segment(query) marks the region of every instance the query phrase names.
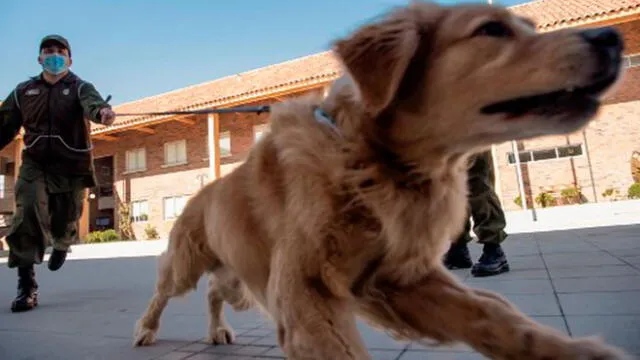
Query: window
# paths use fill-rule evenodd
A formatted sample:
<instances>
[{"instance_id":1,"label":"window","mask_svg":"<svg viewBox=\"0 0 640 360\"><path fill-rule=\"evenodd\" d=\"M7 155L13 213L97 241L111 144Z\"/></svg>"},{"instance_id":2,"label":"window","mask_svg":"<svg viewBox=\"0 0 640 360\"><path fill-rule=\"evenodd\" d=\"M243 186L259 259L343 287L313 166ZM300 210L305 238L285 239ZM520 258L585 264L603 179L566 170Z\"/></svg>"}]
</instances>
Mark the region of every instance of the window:
<instances>
[{"instance_id":1,"label":"window","mask_svg":"<svg viewBox=\"0 0 640 360\"><path fill-rule=\"evenodd\" d=\"M625 56L624 59L624 63L625 67L629 67L629 68L633 67L640 66L640 54L631 54L633 55Z\"/></svg>"},{"instance_id":2,"label":"window","mask_svg":"<svg viewBox=\"0 0 640 360\"><path fill-rule=\"evenodd\" d=\"M577 145L568 145L551 148L532 150L520 151L519 154L520 162L523 163L562 158L573 157L579 156L583 154L583 148L581 143ZM515 158L513 152L508 152L507 156L509 164L515 164Z\"/></svg>"},{"instance_id":3,"label":"window","mask_svg":"<svg viewBox=\"0 0 640 360\"><path fill-rule=\"evenodd\" d=\"M268 130L268 128L266 124L261 124L263 125L254 125L253 129L254 135L254 142L257 142Z\"/></svg>"},{"instance_id":4,"label":"window","mask_svg":"<svg viewBox=\"0 0 640 360\"><path fill-rule=\"evenodd\" d=\"M556 151L556 147L551 149L537 150L532 151L533 159L533 161L537 161L544 160L553 159L557 157Z\"/></svg>"},{"instance_id":5,"label":"window","mask_svg":"<svg viewBox=\"0 0 640 360\"><path fill-rule=\"evenodd\" d=\"M142 222L148 220L148 203L145 199L141 201L135 201L131 203L131 222Z\"/></svg>"},{"instance_id":6,"label":"window","mask_svg":"<svg viewBox=\"0 0 640 360\"><path fill-rule=\"evenodd\" d=\"M187 163L186 146L186 140L179 140L177 141L169 142L165 143L164 148L164 163L169 166L174 165L179 165Z\"/></svg>"},{"instance_id":7,"label":"window","mask_svg":"<svg viewBox=\"0 0 640 360\"><path fill-rule=\"evenodd\" d=\"M164 219L169 220L177 218L182 212L187 201L190 196L184 195L183 196L169 197L164 198Z\"/></svg>"},{"instance_id":8,"label":"window","mask_svg":"<svg viewBox=\"0 0 640 360\"><path fill-rule=\"evenodd\" d=\"M130 150L126 152L126 171L129 172L142 171L146 170L146 156L144 147L136 149Z\"/></svg>"},{"instance_id":9,"label":"window","mask_svg":"<svg viewBox=\"0 0 640 360\"><path fill-rule=\"evenodd\" d=\"M230 133L227 131L223 132L220 132L219 137L219 145L220 157L226 157L232 155L231 148Z\"/></svg>"},{"instance_id":10,"label":"window","mask_svg":"<svg viewBox=\"0 0 640 360\"><path fill-rule=\"evenodd\" d=\"M0 175L0 199L6 198L7 196L6 191L7 193L5 184L7 177L6 179L5 175Z\"/></svg>"}]
</instances>

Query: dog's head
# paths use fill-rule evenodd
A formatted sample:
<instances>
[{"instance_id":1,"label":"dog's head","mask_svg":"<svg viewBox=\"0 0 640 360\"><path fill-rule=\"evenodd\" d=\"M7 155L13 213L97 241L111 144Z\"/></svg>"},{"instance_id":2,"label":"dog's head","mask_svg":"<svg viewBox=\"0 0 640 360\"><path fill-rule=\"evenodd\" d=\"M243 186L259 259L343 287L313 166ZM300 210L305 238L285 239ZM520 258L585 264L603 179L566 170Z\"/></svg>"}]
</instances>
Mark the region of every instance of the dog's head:
<instances>
[{"instance_id":1,"label":"dog's head","mask_svg":"<svg viewBox=\"0 0 640 360\"><path fill-rule=\"evenodd\" d=\"M623 41L617 32L610 28L562 30L543 34L536 33L534 23L503 8L485 5L469 5L445 7L430 3L414 2L408 6L394 10L381 20L362 27L349 36L336 42L334 52L345 66L345 76L337 82L332 92L344 92L347 87L364 113L357 131L369 133L408 161L418 161L425 151L464 152L479 150L495 143L544 135L569 133L580 129L597 113L601 98L620 76Z\"/></svg>"}]
</instances>

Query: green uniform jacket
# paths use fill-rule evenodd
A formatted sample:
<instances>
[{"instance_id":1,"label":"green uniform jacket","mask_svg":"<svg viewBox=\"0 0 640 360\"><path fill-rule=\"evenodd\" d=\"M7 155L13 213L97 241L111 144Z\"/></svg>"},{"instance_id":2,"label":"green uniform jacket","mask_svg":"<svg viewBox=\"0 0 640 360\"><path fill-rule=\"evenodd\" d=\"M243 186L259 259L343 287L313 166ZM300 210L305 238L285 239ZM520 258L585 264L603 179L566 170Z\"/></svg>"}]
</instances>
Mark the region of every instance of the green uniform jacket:
<instances>
[{"instance_id":1,"label":"green uniform jacket","mask_svg":"<svg viewBox=\"0 0 640 360\"><path fill-rule=\"evenodd\" d=\"M106 103L92 84L81 79L70 71L66 76L53 85L46 82L41 75L33 77L17 86L0 106L0 150L13 141L22 126L25 130L23 154L25 161L38 164L45 172L64 176L75 177L93 176L92 149L89 120L100 124L100 109L111 106Z\"/></svg>"}]
</instances>

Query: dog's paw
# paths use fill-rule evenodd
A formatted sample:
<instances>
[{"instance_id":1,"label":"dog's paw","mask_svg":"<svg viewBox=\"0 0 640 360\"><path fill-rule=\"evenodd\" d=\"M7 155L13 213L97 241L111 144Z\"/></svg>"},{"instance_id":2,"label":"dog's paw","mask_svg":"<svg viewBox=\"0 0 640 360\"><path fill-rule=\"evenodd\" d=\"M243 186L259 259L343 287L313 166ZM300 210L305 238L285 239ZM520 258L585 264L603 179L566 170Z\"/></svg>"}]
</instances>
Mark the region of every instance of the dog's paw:
<instances>
[{"instance_id":1,"label":"dog's paw","mask_svg":"<svg viewBox=\"0 0 640 360\"><path fill-rule=\"evenodd\" d=\"M207 343L219 345L232 344L235 340L235 335L232 329L228 327L219 327L214 330L210 331L209 336L205 340Z\"/></svg>"},{"instance_id":2,"label":"dog's paw","mask_svg":"<svg viewBox=\"0 0 640 360\"><path fill-rule=\"evenodd\" d=\"M135 347L142 346L148 346L154 343L155 339L156 331L148 328L139 327L137 328L134 336L134 340L133 344Z\"/></svg>"},{"instance_id":3,"label":"dog's paw","mask_svg":"<svg viewBox=\"0 0 640 360\"><path fill-rule=\"evenodd\" d=\"M579 360L631 360L632 358L621 350L615 347L605 344L600 338L594 337L576 339L573 345L573 355L572 359Z\"/></svg>"}]
</instances>

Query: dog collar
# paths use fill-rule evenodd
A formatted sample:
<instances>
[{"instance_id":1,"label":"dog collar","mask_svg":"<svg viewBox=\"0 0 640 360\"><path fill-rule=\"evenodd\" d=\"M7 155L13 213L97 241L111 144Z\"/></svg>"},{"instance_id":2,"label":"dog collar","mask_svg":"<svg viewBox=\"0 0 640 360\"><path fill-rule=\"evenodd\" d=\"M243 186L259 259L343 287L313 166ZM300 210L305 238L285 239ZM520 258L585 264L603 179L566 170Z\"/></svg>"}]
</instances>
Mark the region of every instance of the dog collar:
<instances>
[{"instance_id":1,"label":"dog collar","mask_svg":"<svg viewBox=\"0 0 640 360\"><path fill-rule=\"evenodd\" d=\"M332 128L332 129L338 133L339 133L339 130L337 126L337 122L328 114L322 109L320 107L316 107L314 110L314 116L316 120L320 123L327 125Z\"/></svg>"}]
</instances>

